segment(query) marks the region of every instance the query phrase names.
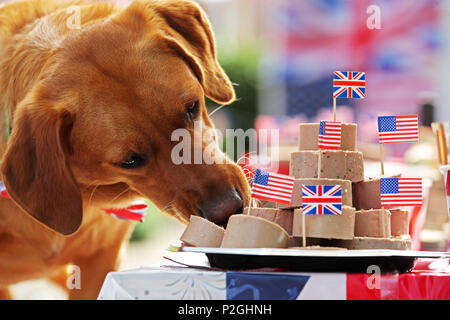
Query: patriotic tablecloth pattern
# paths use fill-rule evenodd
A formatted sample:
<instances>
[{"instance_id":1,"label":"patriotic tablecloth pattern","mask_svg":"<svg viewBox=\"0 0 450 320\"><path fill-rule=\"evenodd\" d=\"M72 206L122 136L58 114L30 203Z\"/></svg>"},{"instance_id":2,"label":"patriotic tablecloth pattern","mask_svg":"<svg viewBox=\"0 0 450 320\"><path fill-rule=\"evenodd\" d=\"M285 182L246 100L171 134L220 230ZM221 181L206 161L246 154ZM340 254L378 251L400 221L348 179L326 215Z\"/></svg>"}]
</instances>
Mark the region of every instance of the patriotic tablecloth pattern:
<instances>
[{"instance_id":1,"label":"patriotic tablecloth pattern","mask_svg":"<svg viewBox=\"0 0 450 320\"><path fill-rule=\"evenodd\" d=\"M128 271L108 273L98 298L102 300L127 299L178 299L251 300L267 299L274 300L309 300L313 299L340 300L370 299L381 300L412 299L450 299L450 259L444 259L419 259L414 270L410 273L381 275L380 287L371 289L367 285L371 274L319 273L305 273L287 272L277 269L242 272L211 271L198 269L179 267L164 267L144 268Z\"/></svg>"}]
</instances>

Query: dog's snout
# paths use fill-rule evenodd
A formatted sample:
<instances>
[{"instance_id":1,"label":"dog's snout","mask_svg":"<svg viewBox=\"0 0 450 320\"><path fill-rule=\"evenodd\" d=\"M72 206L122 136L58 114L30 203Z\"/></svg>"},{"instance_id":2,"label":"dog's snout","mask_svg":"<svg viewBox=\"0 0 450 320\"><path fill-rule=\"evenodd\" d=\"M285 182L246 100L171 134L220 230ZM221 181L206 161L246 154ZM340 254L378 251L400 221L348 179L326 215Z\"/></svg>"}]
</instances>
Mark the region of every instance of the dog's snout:
<instances>
[{"instance_id":1,"label":"dog's snout","mask_svg":"<svg viewBox=\"0 0 450 320\"><path fill-rule=\"evenodd\" d=\"M199 208L200 215L201 215L208 220L220 225L223 225L227 223L229 217L234 214L242 213L243 207L243 200L238 190L233 188L223 192L218 193L217 196L204 201Z\"/></svg>"}]
</instances>

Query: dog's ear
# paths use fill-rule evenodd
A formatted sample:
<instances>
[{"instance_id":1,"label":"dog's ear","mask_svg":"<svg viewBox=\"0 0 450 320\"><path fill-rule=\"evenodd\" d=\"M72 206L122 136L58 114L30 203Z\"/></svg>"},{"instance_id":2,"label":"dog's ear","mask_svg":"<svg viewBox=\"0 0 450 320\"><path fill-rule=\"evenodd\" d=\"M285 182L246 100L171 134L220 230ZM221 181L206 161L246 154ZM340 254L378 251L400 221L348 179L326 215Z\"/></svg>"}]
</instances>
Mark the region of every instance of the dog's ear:
<instances>
[{"instance_id":1,"label":"dog's ear","mask_svg":"<svg viewBox=\"0 0 450 320\"><path fill-rule=\"evenodd\" d=\"M151 23L150 27L155 36L170 48L180 55L190 66L199 80L204 90L206 96L219 103L232 103L235 99L235 93L232 85L228 77L217 61L214 36L208 19L202 9L195 3L191 1L181 0L149 1L150 0L135 0L126 11L129 17L136 23L136 20L144 20L148 23ZM148 14L151 16L143 18L144 14ZM159 31L153 31L156 27Z\"/></svg>"},{"instance_id":2,"label":"dog's ear","mask_svg":"<svg viewBox=\"0 0 450 320\"><path fill-rule=\"evenodd\" d=\"M72 123L72 116L65 110L45 107L41 104L30 103L21 107L13 122L11 135L6 152L2 160L1 169L7 191L11 198L30 215L57 232L66 235L71 234L79 228L82 218L82 203L81 194L68 165L66 156L69 146L68 142Z\"/></svg>"}]
</instances>

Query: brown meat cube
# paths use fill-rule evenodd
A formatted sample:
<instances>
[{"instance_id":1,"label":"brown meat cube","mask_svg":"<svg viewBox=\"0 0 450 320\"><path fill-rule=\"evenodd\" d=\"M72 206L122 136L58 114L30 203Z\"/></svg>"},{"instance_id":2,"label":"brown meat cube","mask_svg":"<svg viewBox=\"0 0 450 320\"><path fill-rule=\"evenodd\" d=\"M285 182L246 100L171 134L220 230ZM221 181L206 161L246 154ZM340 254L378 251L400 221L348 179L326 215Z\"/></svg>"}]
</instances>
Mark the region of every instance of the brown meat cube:
<instances>
[{"instance_id":1,"label":"brown meat cube","mask_svg":"<svg viewBox=\"0 0 450 320\"><path fill-rule=\"evenodd\" d=\"M362 153L355 151L330 151L300 151L291 153L290 170L290 176L297 178L318 178L318 158L320 153L321 155L320 167L321 166L320 178L338 179L349 180L353 182L363 181L364 177L364 166Z\"/></svg>"},{"instance_id":2,"label":"brown meat cube","mask_svg":"<svg viewBox=\"0 0 450 320\"><path fill-rule=\"evenodd\" d=\"M346 153L341 151L322 151L321 167L321 171L320 178L327 177L332 177L338 179L344 179L345 174L346 170Z\"/></svg>"},{"instance_id":3,"label":"brown meat cube","mask_svg":"<svg viewBox=\"0 0 450 320\"><path fill-rule=\"evenodd\" d=\"M318 123L301 123L299 126L300 135L299 133L299 151L308 150L318 150L318 136L320 124ZM356 151L356 147L357 125L353 123L343 123L341 130L341 143L340 150Z\"/></svg>"},{"instance_id":4,"label":"brown meat cube","mask_svg":"<svg viewBox=\"0 0 450 320\"><path fill-rule=\"evenodd\" d=\"M239 214L237 215L232 215L228 222L221 246L223 248L287 248L289 236L285 230L277 224L263 218L247 215Z\"/></svg>"},{"instance_id":5,"label":"brown meat cube","mask_svg":"<svg viewBox=\"0 0 450 320\"><path fill-rule=\"evenodd\" d=\"M355 236L370 237L376 237L389 238L391 235L391 219L389 210L381 209L374 209L372 210L363 210L355 212Z\"/></svg>"},{"instance_id":6,"label":"brown meat cube","mask_svg":"<svg viewBox=\"0 0 450 320\"><path fill-rule=\"evenodd\" d=\"M356 237L351 240L333 240L327 245L333 245L350 249L362 250L363 249L379 249L402 250L411 250L412 246L411 236L407 235L405 236L390 238L364 237Z\"/></svg>"},{"instance_id":7,"label":"brown meat cube","mask_svg":"<svg viewBox=\"0 0 450 320\"><path fill-rule=\"evenodd\" d=\"M392 236L398 236L405 235L409 234L409 222L408 211L399 209L392 209L390 210L391 214L391 232Z\"/></svg>"},{"instance_id":8,"label":"brown meat cube","mask_svg":"<svg viewBox=\"0 0 450 320\"><path fill-rule=\"evenodd\" d=\"M290 168L289 172L290 176L297 178L318 178L318 158L319 152L315 151L300 151L298 152L292 152L290 162Z\"/></svg>"},{"instance_id":9,"label":"brown meat cube","mask_svg":"<svg viewBox=\"0 0 450 320\"><path fill-rule=\"evenodd\" d=\"M190 222L180 238L184 243L191 246L204 247L220 247L224 234L224 229L205 219L197 216L191 215Z\"/></svg>"},{"instance_id":10,"label":"brown meat cube","mask_svg":"<svg viewBox=\"0 0 450 320\"><path fill-rule=\"evenodd\" d=\"M305 221L306 237L333 239L353 239L355 227L355 211L353 207L343 206L343 213L340 215L305 215ZM303 232L302 225L302 209L294 209L293 232L293 236L302 236Z\"/></svg>"},{"instance_id":11,"label":"brown meat cube","mask_svg":"<svg viewBox=\"0 0 450 320\"><path fill-rule=\"evenodd\" d=\"M245 208L243 213L247 213L252 216L260 217L266 219L279 225L284 229L285 229L288 234L292 234L293 211L288 209L266 208L255 208Z\"/></svg>"}]
</instances>

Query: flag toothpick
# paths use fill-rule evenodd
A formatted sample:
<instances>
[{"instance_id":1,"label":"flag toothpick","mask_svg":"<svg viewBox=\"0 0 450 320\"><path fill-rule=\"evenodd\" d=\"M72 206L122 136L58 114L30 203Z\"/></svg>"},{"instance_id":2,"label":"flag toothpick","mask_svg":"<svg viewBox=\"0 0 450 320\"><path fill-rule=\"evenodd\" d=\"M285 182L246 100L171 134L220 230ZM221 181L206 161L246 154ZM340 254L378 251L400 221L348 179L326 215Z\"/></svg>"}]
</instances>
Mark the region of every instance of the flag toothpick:
<instances>
[{"instance_id":1,"label":"flag toothpick","mask_svg":"<svg viewBox=\"0 0 450 320\"><path fill-rule=\"evenodd\" d=\"M365 98L365 72L345 71L334 71L333 76L333 121L336 122L336 98Z\"/></svg>"},{"instance_id":2,"label":"flag toothpick","mask_svg":"<svg viewBox=\"0 0 450 320\"><path fill-rule=\"evenodd\" d=\"M333 101L333 121L336 122L336 99L334 96Z\"/></svg>"},{"instance_id":3,"label":"flag toothpick","mask_svg":"<svg viewBox=\"0 0 450 320\"><path fill-rule=\"evenodd\" d=\"M249 215L250 215L251 211L251 209L253 206L253 198L251 195L250 197L248 209L246 214Z\"/></svg>"},{"instance_id":4,"label":"flag toothpick","mask_svg":"<svg viewBox=\"0 0 450 320\"><path fill-rule=\"evenodd\" d=\"M383 157L384 159L383 152L383 144L380 144L380 157L381 171L381 175L383 176L385 172L384 169L384 162Z\"/></svg>"},{"instance_id":5,"label":"flag toothpick","mask_svg":"<svg viewBox=\"0 0 450 320\"><path fill-rule=\"evenodd\" d=\"M383 144L388 143L419 142L418 115L401 115L397 116L378 116L378 130L380 149L380 156L381 172L383 176L385 172L384 170L383 153Z\"/></svg>"}]
</instances>

